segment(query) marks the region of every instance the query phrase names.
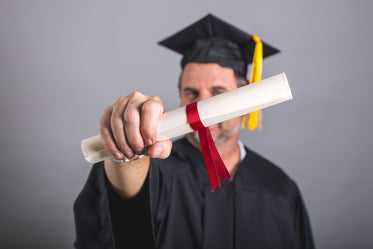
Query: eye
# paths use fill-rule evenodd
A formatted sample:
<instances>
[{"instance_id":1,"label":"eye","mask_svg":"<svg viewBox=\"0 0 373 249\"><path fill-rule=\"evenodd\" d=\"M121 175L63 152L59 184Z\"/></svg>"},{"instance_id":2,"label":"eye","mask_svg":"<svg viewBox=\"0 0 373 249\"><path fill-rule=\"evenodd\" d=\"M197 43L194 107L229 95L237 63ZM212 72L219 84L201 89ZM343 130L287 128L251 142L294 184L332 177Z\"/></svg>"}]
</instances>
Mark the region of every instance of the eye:
<instances>
[{"instance_id":1,"label":"eye","mask_svg":"<svg viewBox=\"0 0 373 249\"><path fill-rule=\"evenodd\" d=\"M215 96L223 93L227 91L226 89L220 87L218 88L211 89L213 90L211 92L212 96Z\"/></svg>"},{"instance_id":2,"label":"eye","mask_svg":"<svg viewBox=\"0 0 373 249\"><path fill-rule=\"evenodd\" d=\"M212 92L212 96L215 96L220 94L224 92L220 90L213 90Z\"/></svg>"},{"instance_id":3,"label":"eye","mask_svg":"<svg viewBox=\"0 0 373 249\"><path fill-rule=\"evenodd\" d=\"M199 94L199 92L193 89L185 89L184 92L184 96L190 100L193 100L198 98Z\"/></svg>"}]
</instances>

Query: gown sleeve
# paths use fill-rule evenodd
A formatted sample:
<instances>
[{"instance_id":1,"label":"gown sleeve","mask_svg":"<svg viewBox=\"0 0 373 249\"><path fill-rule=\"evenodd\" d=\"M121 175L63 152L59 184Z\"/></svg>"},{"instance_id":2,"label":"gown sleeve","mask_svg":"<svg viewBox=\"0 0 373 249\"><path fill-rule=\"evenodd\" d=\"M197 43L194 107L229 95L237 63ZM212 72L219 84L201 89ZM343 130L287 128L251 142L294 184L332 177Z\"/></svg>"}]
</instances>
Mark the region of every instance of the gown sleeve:
<instances>
[{"instance_id":1,"label":"gown sleeve","mask_svg":"<svg viewBox=\"0 0 373 249\"><path fill-rule=\"evenodd\" d=\"M115 249L111 220L109 209L108 198L106 186L106 178L103 166L103 161L93 166L86 183L81 192L78 196L74 204L74 210L76 234L75 248L80 249L103 249L101 248Z\"/></svg>"},{"instance_id":2,"label":"gown sleeve","mask_svg":"<svg viewBox=\"0 0 373 249\"><path fill-rule=\"evenodd\" d=\"M154 248L153 236L151 226L149 201L148 180L145 181L144 187L140 194L134 199L130 201L123 200L111 187L104 170L103 161L94 165L85 186L74 204L75 221L77 237L75 243L75 248L80 249L89 249L108 248L112 249L133 248Z\"/></svg>"},{"instance_id":3,"label":"gown sleeve","mask_svg":"<svg viewBox=\"0 0 373 249\"><path fill-rule=\"evenodd\" d=\"M148 178L147 178L143 187L139 195L129 202L123 199L113 190L111 186L107 185L108 193L109 207L111 218L114 237L117 249L134 248L147 248L151 249L154 248L154 241L152 232L150 212Z\"/></svg>"}]
</instances>

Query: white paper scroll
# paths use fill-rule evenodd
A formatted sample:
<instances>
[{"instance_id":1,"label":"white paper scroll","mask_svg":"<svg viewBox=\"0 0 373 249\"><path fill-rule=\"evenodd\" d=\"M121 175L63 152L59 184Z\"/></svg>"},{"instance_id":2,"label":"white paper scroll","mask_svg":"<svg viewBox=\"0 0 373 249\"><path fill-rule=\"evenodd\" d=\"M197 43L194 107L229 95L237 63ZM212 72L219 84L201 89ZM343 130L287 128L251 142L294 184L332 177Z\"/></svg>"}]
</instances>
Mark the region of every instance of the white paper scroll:
<instances>
[{"instance_id":1,"label":"white paper scroll","mask_svg":"<svg viewBox=\"0 0 373 249\"><path fill-rule=\"evenodd\" d=\"M204 126L209 126L261 109L292 99L291 91L285 73L280 74L246 86L203 100L198 103L198 109L201 120ZM193 131L189 125L187 119L184 106L168 112L164 113L161 118L158 125L158 141L169 139L186 134ZM83 154L86 160L91 163L95 163L113 157L104 147L102 143L99 135L86 139L81 142L81 146Z\"/></svg>"}]
</instances>

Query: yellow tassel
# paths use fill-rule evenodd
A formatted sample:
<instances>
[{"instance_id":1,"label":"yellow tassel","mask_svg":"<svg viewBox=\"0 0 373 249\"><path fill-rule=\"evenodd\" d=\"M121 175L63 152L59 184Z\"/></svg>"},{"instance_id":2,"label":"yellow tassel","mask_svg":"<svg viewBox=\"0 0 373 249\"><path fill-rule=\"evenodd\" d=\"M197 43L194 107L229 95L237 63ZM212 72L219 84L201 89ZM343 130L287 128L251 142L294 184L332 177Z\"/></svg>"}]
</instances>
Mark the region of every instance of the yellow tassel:
<instances>
[{"instance_id":1,"label":"yellow tassel","mask_svg":"<svg viewBox=\"0 0 373 249\"><path fill-rule=\"evenodd\" d=\"M248 121L249 119L248 114L246 114L242 116L241 127L241 129L246 129L248 126Z\"/></svg>"},{"instance_id":2,"label":"yellow tassel","mask_svg":"<svg viewBox=\"0 0 373 249\"><path fill-rule=\"evenodd\" d=\"M263 46L261 41L259 37L255 35L253 35L253 39L255 42L255 48L253 58L251 74L249 84L259 81L262 79L262 72L263 50ZM261 125L262 114L260 110L249 113L243 116L241 126L242 129L249 128L247 129L253 130L257 129L261 130L262 126Z\"/></svg>"}]
</instances>

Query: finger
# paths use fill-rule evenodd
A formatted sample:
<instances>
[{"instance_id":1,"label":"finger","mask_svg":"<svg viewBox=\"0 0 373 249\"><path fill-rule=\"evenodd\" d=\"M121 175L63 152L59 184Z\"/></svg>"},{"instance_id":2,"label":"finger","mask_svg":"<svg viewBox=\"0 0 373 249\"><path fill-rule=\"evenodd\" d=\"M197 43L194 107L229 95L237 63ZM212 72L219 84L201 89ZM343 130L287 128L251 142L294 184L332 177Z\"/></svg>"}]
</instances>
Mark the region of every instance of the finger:
<instances>
[{"instance_id":1,"label":"finger","mask_svg":"<svg viewBox=\"0 0 373 249\"><path fill-rule=\"evenodd\" d=\"M153 158L167 159L166 158L170 155L172 147L172 141L170 140L166 140L164 141L158 141L148 148L148 155Z\"/></svg>"},{"instance_id":2,"label":"finger","mask_svg":"<svg viewBox=\"0 0 373 249\"><path fill-rule=\"evenodd\" d=\"M122 160L123 156L123 155L117 147L114 141L112 131L111 133L110 119L112 112L112 108L111 106L107 108L106 108L100 120L100 125L99 127L101 139L105 148L117 158Z\"/></svg>"},{"instance_id":3,"label":"finger","mask_svg":"<svg viewBox=\"0 0 373 249\"><path fill-rule=\"evenodd\" d=\"M124 128L123 114L128 104L129 99L125 97L121 97L120 96L113 106L113 109L110 121L112 133L115 140L116 145L120 150L126 157L131 158L134 156L134 152L129 145L126 138Z\"/></svg>"},{"instance_id":4,"label":"finger","mask_svg":"<svg viewBox=\"0 0 373 249\"><path fill-rule=\"evenodd\" d=\"M141 111L141 119L140 130L144 140L146 146L150 146L150 145L154 144L157 138L157 131L158 123L159 119L164 111L164 107L162 101L157 97L153 96L148 99L142 106Z\"/></svg>"},{"instance_id":5,"label":"finger","mask_svg":"<svg viewBox=\"0 0 373 249\"><path fill-rule=\"evenodd\" d=\"M126 138L129 145L134 151L137 154L142 154L145 146L143 138L140 131L140 111L142 104L148 97L138 92L135 92L130 95L129 101L125 110L123 114L124 128Z\"/></svg>"}]
</instances>

